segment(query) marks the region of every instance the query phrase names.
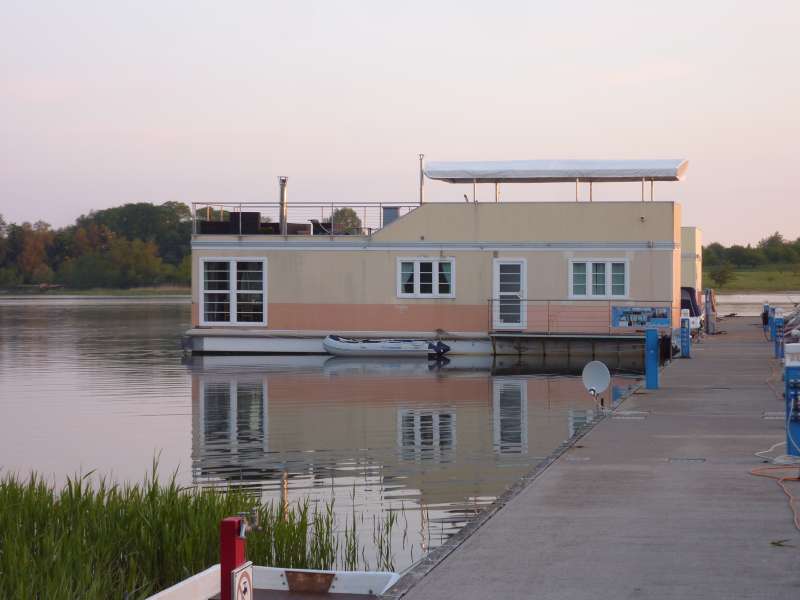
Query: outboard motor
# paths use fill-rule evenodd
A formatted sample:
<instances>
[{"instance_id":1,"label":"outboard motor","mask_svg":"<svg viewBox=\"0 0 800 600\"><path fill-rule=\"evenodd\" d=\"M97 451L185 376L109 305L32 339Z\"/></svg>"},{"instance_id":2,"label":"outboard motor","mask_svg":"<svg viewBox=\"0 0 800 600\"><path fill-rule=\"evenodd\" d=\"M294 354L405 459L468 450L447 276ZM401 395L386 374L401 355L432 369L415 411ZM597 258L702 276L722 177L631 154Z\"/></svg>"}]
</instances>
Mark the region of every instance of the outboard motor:
<instances>
[{"instance_id":1,"label":"outboard motor","mask_svg":"<svg viewBox=\"0 0 800 600\"><path fill-rule=\"evenodd\" d=\"M428 347L429 349L429 356L437 359L442 357L451 350L450 346L439 340L434 343L429 343Z\"/></svg>"}]
</instances>

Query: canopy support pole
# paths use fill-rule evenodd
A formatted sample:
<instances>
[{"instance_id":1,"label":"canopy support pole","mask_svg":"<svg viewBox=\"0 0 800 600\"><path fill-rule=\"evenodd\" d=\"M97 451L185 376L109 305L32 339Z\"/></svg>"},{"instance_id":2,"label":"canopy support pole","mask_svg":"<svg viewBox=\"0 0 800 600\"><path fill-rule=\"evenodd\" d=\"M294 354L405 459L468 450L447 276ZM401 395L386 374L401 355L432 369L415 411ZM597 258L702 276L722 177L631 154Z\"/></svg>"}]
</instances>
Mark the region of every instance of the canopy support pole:
<instances>
[{"instance_id":1,"label":"canopy support pole","mask_svg":"<svg viewBox=\"0 0 800 600\"><path fill-rule=\"evenodd\" d=\"M495 203L499 203L499 183L497 182L495 182Z\"/></svg>"},{"instance_id":2,"label":"canopy support pole","mask_svg":"<svg viewBox=\"0 0 800 600\"><path fill-rule=\"evenodd\" d=\"M424 202L424 177L423 164L424 154L420 153L419 155L419 172L420 176L419 191L419 202L421 206Z\"/></svg>"}]
</instances>

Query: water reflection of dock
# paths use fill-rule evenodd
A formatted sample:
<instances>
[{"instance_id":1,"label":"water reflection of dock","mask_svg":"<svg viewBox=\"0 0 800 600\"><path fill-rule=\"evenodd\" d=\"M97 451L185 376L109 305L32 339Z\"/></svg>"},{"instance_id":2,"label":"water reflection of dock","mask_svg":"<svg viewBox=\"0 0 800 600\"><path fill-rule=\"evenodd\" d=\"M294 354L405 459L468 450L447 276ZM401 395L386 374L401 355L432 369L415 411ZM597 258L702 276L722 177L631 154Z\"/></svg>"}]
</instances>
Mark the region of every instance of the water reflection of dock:
<instances>
[{"instance_id":1,"label":"water reflection of dock","mask_svg":"<svg viewBox=\"0 0 800 600\"><path fill-rule=\"evenodd\" d=\"M261 491L264 501L298 499L326 502L335 499L340 521L345 522L356 506L365 524L389 511L401 511L411 536L397 533L393 543L398 565L405 567L423 552L444 542L485 506L593 417L594 405L578 379L562 373L534 374L538 369L512 361L494 362L484 356L438 363L403 360L358 360L323 357L195 356L189 363L192 387L192 454L194 482L206 486L242 485ZM619 376L614 383L620 391L636 380Z\"/></svg>"},{"instance_id":2,"label":"water reflection of dock","mask_svg":"<svg viewBox=\"0 0 800 600\"><path fill-rule=\"evenodd\" d=\"M522 366L505 365L501 369L518 373L512 376L493 376L482 357L444 365L420 361L329 359L322 357L244 357L195 357L191 363L193 415L193 471L196 482L247 481L272 489L285 470L302 487L319 486L321 480L352 477L355 471L380 471L385 479L399 484L398 494L411 490L428 503L447 503L473 497L489 497L498 494L498 481L507 479L496 468L504 456L523 457L505 472L523 472L531 462L547 454L575 431L593 407L578 380L560 375L522 375ZM618 380L617 387L629 385L630 380Z\"/></svg>"}]
</instances>

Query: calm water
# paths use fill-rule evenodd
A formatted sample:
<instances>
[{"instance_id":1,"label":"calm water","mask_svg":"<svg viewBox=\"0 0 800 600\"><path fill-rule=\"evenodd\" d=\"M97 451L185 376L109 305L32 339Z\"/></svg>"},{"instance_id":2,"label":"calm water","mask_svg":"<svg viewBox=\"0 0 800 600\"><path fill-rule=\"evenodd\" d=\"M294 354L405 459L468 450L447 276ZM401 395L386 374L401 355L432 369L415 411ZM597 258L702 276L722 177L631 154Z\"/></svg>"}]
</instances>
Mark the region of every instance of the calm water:
<instances>
[{"instance_id":1,"label":"calm water","mask_svg":"<svg viewBox=\"0 0 800 600\"><path fill-rule=\"evenodd\" d=\"M793 293L789 293L758 293L736 294L720 294L717 298L718 312L723 315L735 312L738 316L757 316L761 314L763 305L766 301L773 306L781 307L785 310L790 310L800 302L800 292Z\"/></svg>"},{"instance_id":2,"label":"calm water","mask_svg":"<svg viewBox=\"0 0 800 600\"><path fill-rule=\"evenodd\" d=\"M335 499L341 526L354 505L363 518L360 540L370 546L374 518L389 510L400 510L400 524L394 536L395 568L402 569L447 538L594 415L593 406L577 377L530 373L531 367L506 363L492 366L489 358L461 359L435 369L423 361L360 360L322 357L197 357L185 361L179 348L180 335L189 327L189 305L180 301L67 300L49 299L26 301L0 300L0 465L6 471L41 471L60 483L67 474L95 469L121 480L141 480L157 453L163 473L175 470L184 484L219 486L233 484L250 486L266 500L288 498ZM617 376L609 395L619 400L636 378Z\"/></svg>"}]
</instances>

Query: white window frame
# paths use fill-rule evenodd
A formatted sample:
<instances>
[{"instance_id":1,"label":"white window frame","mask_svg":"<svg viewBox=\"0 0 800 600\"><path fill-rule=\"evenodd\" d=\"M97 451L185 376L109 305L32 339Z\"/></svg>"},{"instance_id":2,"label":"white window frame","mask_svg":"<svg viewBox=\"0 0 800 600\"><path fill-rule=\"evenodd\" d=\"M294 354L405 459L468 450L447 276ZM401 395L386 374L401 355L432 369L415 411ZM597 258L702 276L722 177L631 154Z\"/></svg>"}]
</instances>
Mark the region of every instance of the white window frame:
<instances>
[{"instance_id":1,"label":"white window frame","mask_svg":"<svg viewBox=\"0 0 800 600\"><path fill-rule=\"evenodd\" d=\"M629 297L630 275L630 267L629 260L625 258L610 259L606 258L575 258L569 260L568 277L568 285L569 299L574 300L620 299L626 299ZM608 292L603 295L597 295L593 294L592 276L593 272L593 263L605 263L605 288ZM612 294L612 264L619 263L624 264L625 272L625 290L623 295L618 295ZM573 283L574 285L573 272L575 263L586 264L586 295L574 294Z\"/></svg>"},{"instance_id":2,"label":"white window frame","mask_svg":"<svg viewBox=\"0 0 800 600\"><path fill-rule=\"evenodd\" d=\"M432 298L456 298L456 269L455 258L438 256L434 257L420 256L416 257L397 257L396 264L396 294L398 298L419 298L423 299ZM420 293L420 287L419 266L421 262L429 262L433 263L433 294ZM438 292L439 282L439 263L449 263L451 266L451 291L447 294L442 294ZM409 262L414 263L414 293L405 293L402 289L402 263Z\"/></svg>"},{"instance_id":3,"label":"white window frame","mask_svg":"<svg viewBox=\"0 0 800 600\"><path fill-rule=\"evenodd\" d=\"M202 327L243 327L266 326L268 321L267 317L268 297L267 278L268 261L266 257L201 257L199 263L198 283L199 289L199 321ZM237 289L236 262L262 262L262 281L263 317L261 321L237 322L236 300L239 290ZM230 286L228 291L229 297L231 321L205 321L205 312L205 266L206 262L229 262L229 282ZM250 290L242 290L243 294ZM215 293L212 289L209 293ZM224 293L221 290L216 293Z\"/></svg>"}]
</instances>

